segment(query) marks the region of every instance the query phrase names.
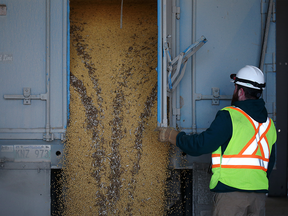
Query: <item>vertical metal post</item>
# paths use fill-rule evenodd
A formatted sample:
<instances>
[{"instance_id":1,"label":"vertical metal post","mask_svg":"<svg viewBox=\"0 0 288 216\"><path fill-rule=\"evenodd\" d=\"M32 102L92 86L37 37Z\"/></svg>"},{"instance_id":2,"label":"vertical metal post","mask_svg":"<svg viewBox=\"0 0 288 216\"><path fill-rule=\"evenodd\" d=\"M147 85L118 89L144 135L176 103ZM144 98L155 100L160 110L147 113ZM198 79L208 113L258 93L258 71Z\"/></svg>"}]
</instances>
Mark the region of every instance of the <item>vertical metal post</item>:
<instances>
[{"instance_id":1,"label":"vertical metal post","mask_svg":"<svg viewBox=\"0 0 288 216\"><path fill-rule=\"evenodd\" d=\"M176 116L176 119L179 124L180 127L181 110L180 109L180 89L179 84L176 88L176 91L177 109L179 109L179 114L180 115ZM180 25L179 20L177 20L176 29L177 29L176 32L177 32L176 35L177 40L176 53L179 53L180 51ZM179 6L179 0L177 0L177 6Z\"/></svg>"},{"instance_id":2,"label":"vertical metal post","mask_svg":"<svg viewBox=\"0 0 288 216\"><path fill-rule=\"evenodd\" d=\"M63 13L62 17L63 21L62 27L63 25L62 36L63 43L62 46L63 58L62 62L63 66L63 91L64 95L63 100L63 110L63 123L62 123L65 129L66 129L67 125L67 119L69 115L69 110L64 109L70 105L67 106L67 102L70 100L67 97L69 89L69 82L67 82L67 74L69 77L70 63L70 55L69 46L70 42L69 35L70 37L69 18L69 1L65 0L62 2ZM63 132L63 137L60 139L64 138L64 134Z\"/></svg>"},{"instance_id":3,"label":"vertical metal post","mask_svg":"<svg viewBox=\"0 0 288 216\"><path fill-rule=\"evenodd\" d=\"M277 130L276 157L276 166L274 170L273 170L269 179L269 196L280 196L287 197L287 165L287 156L288 152L287 149L288 137L287 133L288 129L288 97L287 99L288 87L287 83L288 77L288 48L288 33L287 29L288 23L288 1L284 0L277 0L276 8L277 12L276 35L276 57L277 55L276 62L276 96L277 118L277 122L276 126Z\"/></svg>"},{"instance_id":4,"label":"vertical metal post","mask_svg":"<svg viewBox=\"0 0 288 216\"><path fill-rule=\"evenodd\" d=\"M163 53L162 44L162 0L157 0L157 14L158 32L158 43L157 48L158 52L157 65L158 78L157 101L157 126L160 127L161 127L162 121L162 57Z\"/></svg>"},{"instance_id":5,"label":"vertical metal post","mask_svg":"<svg viewBox=\"0 0 288 216\"><path fill-rule=\"evenodd\" d=\"M163 53L163 62L162 79L163 84L162 82L163 100L162 98L163 120L162 125L163 127L167 127L167 59L166 54L163 49L162 51ZM163 41L162 48L166 42L167 38L167 7L166 9L167 4L167 0L163 0L163 37Z\"/></svg>"},{"instance_id":6,"label":"vertical metal post","mask_svg":"<svg viewBox=\"0 0 288 216\"><path fill-rule=\"evenodd\" d=\"M267 47L268 38L270 26L271 17L273 5L273 0L270 0L269 4L269 8L268 9L266 22L265 29L264 37L262 43L262 48L261 55L260 64L259 66L261 71L263 71L264 64L265 60L265 56Z\"/></svg>"},{"instance_id":7,"label":"vertical metal post","mask_svg":"<svg viewBox=\"0 0 288 216\"><path fill-rule=\"evenodd\" d=\"M123 0L121 0L121 10L120 23L120 29L122 29L122 24L123 10Z\"/></svg>"},{"instance_id":8,"label":"vertical metal post","mask_svg":"<svg viewBox=\"0 0 288 216\"><path fill-rule=\"evenodd\" d=\"M172 60L176 55L176 9L175 11L176 5L176 0L172 0ZM172 106L172 115L170 126L175 127L176 127L176 114L174 113L176 110L176 105L177 95L176 91L172 91L171 94L171 98L170 98Z\"/></svg>"},{"instance_id":9,"label":"vertical metal post","mask_svg":"<svg viewBox=\"0 0 288 216\"><path fill-rule=\"evenodd\" d=\"M50 132L51 129L50 124L50 0L46 0L46 93L47 97L46 104L46 127L45 131L46 131L44 136L46 141L52 141L53 139Z\"/></svg>"},{"instance_id":10,"label":"vertical metal post","mask_svg":"<svg viewBox=\"0 0 288 216\"><path fill-rule=\"evenodd\" d=\"M70 17L69 19L70 11L70 5L69 0L67 0L67 33L67 84L66 89L67 87L67 118L69 121L70 117L70 111L69 107L70 101L70 87L69 89L70 81ZM65 121L65 125L67 124Z\"/></svg>"},{"instance_id":11,"label":"vertical metal post","mask_svg":"<svg viewBox=\"0 0 288 216\"><path fill-rule=\"evenodd\" d=\"M192 57L192 132L193 134L196 133L197 126L196 125L196 95L195 97L196 91L196 55L195 53ZM192 43L194 43L196 36L196 0L193 0L192 7Z\"/></svg>"}]
</instances>

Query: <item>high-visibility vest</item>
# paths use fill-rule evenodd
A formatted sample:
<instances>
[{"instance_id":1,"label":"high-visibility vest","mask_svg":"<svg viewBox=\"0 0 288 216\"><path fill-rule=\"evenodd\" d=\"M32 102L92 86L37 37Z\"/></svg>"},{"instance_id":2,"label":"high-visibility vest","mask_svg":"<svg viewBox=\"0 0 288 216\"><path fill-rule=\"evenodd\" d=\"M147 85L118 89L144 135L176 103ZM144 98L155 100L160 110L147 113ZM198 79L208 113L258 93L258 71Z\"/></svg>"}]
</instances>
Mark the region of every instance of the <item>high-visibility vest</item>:
<instances>
[{"instance_id":1,"label":"high-visibility vest","mask_svg":"<svg viewBox=\"0 0 288 216\"><path fill-rule=\"evenodd\" d=\"M222 156L221 146L214 152L212 154L212 170L213 174L210 183L210 189L214 189L219 181L228 186L242 190L268 190L267 170L272 147L276 141L277 137L276 130L273 121L268 117L266 122L262 123L257 122L241 109L233 106L231 107L227 107L223 109L229 111L231 118L233 131L232 136Z\"/></svg>"}]
</instances>

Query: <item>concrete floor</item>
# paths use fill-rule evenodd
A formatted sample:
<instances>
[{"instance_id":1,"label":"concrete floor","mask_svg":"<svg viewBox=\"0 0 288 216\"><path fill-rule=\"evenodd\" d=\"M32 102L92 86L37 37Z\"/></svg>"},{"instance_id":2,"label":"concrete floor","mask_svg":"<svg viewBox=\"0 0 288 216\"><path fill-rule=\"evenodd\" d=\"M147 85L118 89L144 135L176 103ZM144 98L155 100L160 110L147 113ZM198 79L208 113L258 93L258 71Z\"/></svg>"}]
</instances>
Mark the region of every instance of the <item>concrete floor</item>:
<instances>
[{"instance_id":1,"label":"concrete floor","mask_svg":"<svg viewBox=\"0 0 288 216\"><path fill-rule=\"evenodd\" d=\"M279 197L267 197L266 202L266 216L288 216L288 197L281 198Z\"/></svg>"}]
</instances>

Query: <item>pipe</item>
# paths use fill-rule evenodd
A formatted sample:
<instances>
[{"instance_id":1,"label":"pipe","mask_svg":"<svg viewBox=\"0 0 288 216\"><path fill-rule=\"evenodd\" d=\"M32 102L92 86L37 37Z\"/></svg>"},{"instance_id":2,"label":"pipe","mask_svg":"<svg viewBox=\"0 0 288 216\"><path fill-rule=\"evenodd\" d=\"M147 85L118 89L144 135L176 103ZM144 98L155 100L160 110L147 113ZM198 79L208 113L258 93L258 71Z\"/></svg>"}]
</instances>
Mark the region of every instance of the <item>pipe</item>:
<instances>
[{"instance_id":1,"label":"pipe","mask_svg":"<svg viewBox=\"0 0 288 216\"><path fill-rule=\"evenodd\" d=\"M176 55L176 10L175 12L174 9L172 11L172 56L175 57ZM176 128L176 116L173 112L176 110L177 96L176 91L172 92L171 93L171 97L172 111L171 126L174 128ZM174 8L176 7L176 0L172 0L172 8Z\"/></svg>"},{"instance_id":2,"label":"pipe","mask_svg":"<svg viewBox=\"0 0 288 216\"><path fill-rule=\"evenodd\" d=\"M163 49L162 51L163 59L162 58L163 62L162 68L163 66L162 73L162 80L163 78L162 89L163 93L162 94L163 98L162 99L162 104L163 115L162 120L163 118L162 125L163 127L167 127L167 61L166 54ZM163 36L163 43L164 45L167 41L166 42L167 36L167 12L166 8L167 4L167 0L163 0L163 16L162 20L163 24L163 33L162 38Z\"/></svg>"},{"instance_id":3,"label":"pipe","mask_svg":"<svg viewBox=\"0 0 288 216\"><path fill-rule=\"evenodd\" d=\"M265 31L263 41L261 55L260 63L259 67L262 72L263 70L265 60L266 48L267 50L268 36L270 27L270 23L272 11L273 5L273 0L270 0L269 3L269 7L268 9L266 23L265 27Z\"/></svg>"},{"instance_id":4,"label":"pipe","mask_svg":"<svg viewBox=\"0 0 288 216\"><path fill-rule=\"evenodd\" d=\"M177 120L179 124L177 125L180 125L181 110L180 109L180 88L178 85L176 88L176 98L177 102L176 103L176 107L179 111L178 115L176 115L176 122ZM180 35L179 37L180 33L180 26L179 22L181 21L177 20L176 23L177 21L176 27L177 29L176 33L177 31L176 35L177 39L177 46L176 46L177 48L176 53L179 53L180 49ZM179 4L179 0L177 0L177 7Z\"/></svg>"},{"instance_id":5,"label":"pipe","mask_svg":"<svg viewBox=\"0 0 288 216\"><path fill-rule=\"evenodd\" d=\"M69 17L70 13L70 7L69 2L71 1L67 1L67 118L69 121L70 117L70 111L69 107L70 103L70 87L69 89L70 81L70 21Z\"/></svg>"},{"instance_id":6,"label":"pipe","mask_svg":"<svg viewBox=\"0 0 288 216\"><path fill-rule=\"evenodd\" d=\"M157 95L157 126L160 127L161 127L162 119L162 0L157 0L157 15L158 33L158 38L157 53L158 51L157 60L157 69L158 75L157 80L158 78Z\"/></svg>"},{"instance_id":7,"label":"pipe","mask_svg":"<svg viewBox=\"0 0 288 216\"><path fill-rule=\"evenodd\" d=\"M121 10L120 23L120 29L122 29L122 24L123 10L123 0L121 0Z\"/></svg>"},{"instance_id":8,"label":"pipe","mask_svg":"<svg viewBox=\"0 0 288 216\"><path fill-rule=\"evenodd\" d=\"M46 0L46 93L47 97L46 102L46 121L45 134L44 136L46 141L52 141L53 139L53 135L51 135L50 118L50 0Z\"/></svg>"},{"instance_id":9,"label":"pipe","mask_svg":"<svg viewBox=\"0 0 288 216\"><path fill-rule=\"evenodd\" d=\"M195 98L196 90L196 65L195 67L196 59L196 55L193 55L192 58L192 133L195 134L196 132L197 127L196 126L196 102ZM196 36L196 0L193 0L192 5L192 40L194 43Z\"/></svg>"}]
</instances>

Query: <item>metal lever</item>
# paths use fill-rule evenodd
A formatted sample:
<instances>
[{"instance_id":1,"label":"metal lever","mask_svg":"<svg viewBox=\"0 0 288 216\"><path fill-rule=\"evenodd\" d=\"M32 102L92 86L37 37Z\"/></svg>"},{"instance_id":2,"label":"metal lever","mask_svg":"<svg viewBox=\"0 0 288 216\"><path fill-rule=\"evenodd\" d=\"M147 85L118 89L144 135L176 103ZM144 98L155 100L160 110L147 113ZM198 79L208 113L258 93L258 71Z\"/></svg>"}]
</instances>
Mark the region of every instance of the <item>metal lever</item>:
<instances>
[{"instance_id":1,"label":"metal lever","mask_svg":"<svg viewBox=\"0 0 288 216\"><path fill-rule=\"evenodd\" d=\"M31 88L26 88L28 87L24 88L23 89L23 95L4 95L4 99L11 100L23 100L23 104L26 105L31 105L31 100L47 100L47 94L33 95L31 95Z\"/></svg>"},{"instance_id":2,"label":"metal lever","mask_svg":"<svg viewBox=\"0 0 288 216\"><path fill-rule=\"evenodd\" d=\"M169 50L168 44L165 44L164 47L166 54L168 62L168 77L169 89L173 91L177 86L183 77L185 72L186 66L188 59L198 51L207 41L208 40L204 37L206 36L201 36L201 38L197 40L194 44L191 45L187 48L185 50L172 60L171 57ZM173 67L177 62L177 66L173 75L172 74ZM183 65L182 69L181 70L182 63Z\"/></svg>"}]
</instances>

